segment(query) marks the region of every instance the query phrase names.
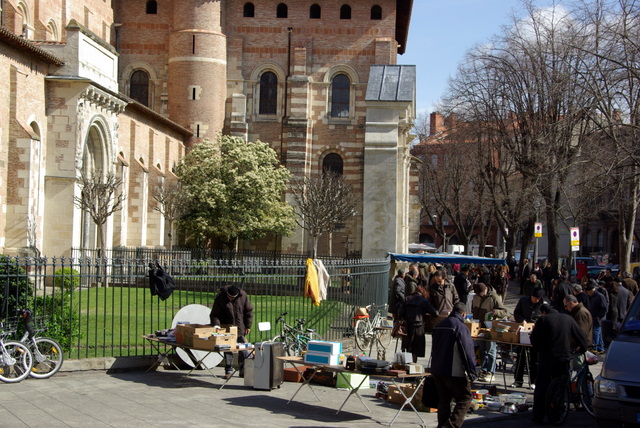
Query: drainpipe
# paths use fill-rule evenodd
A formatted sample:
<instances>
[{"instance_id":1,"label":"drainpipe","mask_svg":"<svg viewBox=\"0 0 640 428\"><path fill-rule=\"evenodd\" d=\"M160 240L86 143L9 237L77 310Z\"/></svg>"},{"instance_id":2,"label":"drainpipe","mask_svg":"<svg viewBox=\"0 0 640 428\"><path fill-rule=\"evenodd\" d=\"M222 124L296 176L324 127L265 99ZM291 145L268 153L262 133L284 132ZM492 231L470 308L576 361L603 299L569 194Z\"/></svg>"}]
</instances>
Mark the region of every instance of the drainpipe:
<instances>
[{"instance_id":1,"label":"drainpipe","mask_svg":"<svg viewBox=\"0 0 640 428\"><path fill-rule=\"evenodd\" d=\"M287 113L288 103L288 79L291 74L291 55L292 33L293 27L288 27L287 31L288 35L287 52L287 72L284 84L284 99L283 114L281 120L280 152L280 158L281 164L285 165L286 161L284 153L284 127Z\"/></svg>"}]
</instances>

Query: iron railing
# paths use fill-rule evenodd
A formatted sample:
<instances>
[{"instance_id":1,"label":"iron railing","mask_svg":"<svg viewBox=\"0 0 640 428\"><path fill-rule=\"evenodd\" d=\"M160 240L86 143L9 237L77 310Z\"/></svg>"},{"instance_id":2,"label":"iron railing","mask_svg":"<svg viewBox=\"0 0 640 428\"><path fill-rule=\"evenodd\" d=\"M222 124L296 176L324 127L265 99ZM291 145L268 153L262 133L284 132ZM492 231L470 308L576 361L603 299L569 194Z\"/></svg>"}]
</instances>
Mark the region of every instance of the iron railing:
<instances>
[{"instance_id":1,"label":"iron railing","mask_svg":"<svg viewBox=\"0 0 640 428\"><path fill-rule=\"evenodd\" d=\"M0 256L0 306L2 319L14 316L16 308L29 307L38 315L48 317L55 326L53 336L65 344L70 358L149 355L154 352L140 336L144 334L171 327L176 312L185 305L199 304L211 307L219 288L232 284L242 287L249 295L254 306L254 325L249 341L267 340L278 334L275 320L280 313L289 312L288 321L294 322L296 318L306 318L308 327L315 328L325 339L336 340L352 334L354 309L374 303L387 304L389 269L389 260L360 260L322 259L330 276L325 300L315 307L303 294L307 260L303 257L265 258L245 254L241 257L216 259L168 258L159 253L155 257L133 258L17 258ZM175 278L176 290L164 302L151 295L148 285L148 265L157 261ZM256 325L261 321L271 321L272 332L259 332Z\"/></svg>"}]
</instances>

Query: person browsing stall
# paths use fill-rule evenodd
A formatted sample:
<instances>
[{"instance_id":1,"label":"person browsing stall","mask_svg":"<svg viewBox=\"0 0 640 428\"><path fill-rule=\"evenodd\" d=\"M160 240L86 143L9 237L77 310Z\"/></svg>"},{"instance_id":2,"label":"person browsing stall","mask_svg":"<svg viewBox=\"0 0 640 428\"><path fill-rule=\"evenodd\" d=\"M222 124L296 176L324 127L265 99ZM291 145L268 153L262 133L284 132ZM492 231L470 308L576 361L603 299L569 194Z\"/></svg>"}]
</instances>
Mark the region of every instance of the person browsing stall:
<instances>
[{"instance_id":1,"label":"person browsing stall","mask_svg":"<svg viewBox=\"0 0 640 428\"><path fill-rule=\"evenodd\" d=\"M246 336L250 333L253 317L253 307L248 296L245 291L234 285L230 285L222 288L216 297L210 315L210 321L212 326L217 327L224 325L229 325L236 326L238 331L237 343L247 343ZM224 352L225 364L225 375L228 379L233 373L233 353L229 352ZM241 378L244 374L244 361L248 351L243 351L238 354L239 372Z\"/></svg>"},{"instance_id":2,"label":"person browsing stall","mask_svg":"<svg viewBox=\"0 0 640 428\"><path fill-rule=\"evenodd\" d=\"M538 371L536 379L536 388L534 392L533 423L543 423L546 412L546 396L548 386L554 378L568 374L569 364L572 357L571 342L576 343L580 353L586 352L587 342L584 333L573 318L569 314L560 313L547 303L541 306L541 317L537 322L531 334L531 344L539 356Z\"/></svg>"},{"instance_id":3,"label":"person browsing stall","mask_svg":"<svg viewBox=\"0 0 640 428\"><path fill-rule=\"evenodd\" d=\"M432 361L431 370L438 393L438 407L437 411L438 427L461 427L471 403L471 382L477 378L477 374L475 366L475 352L469 329L464 324L464 318L466 314L466 305L460 302L453 305L451 314L433 329L431 357ZM451 400L455 401L455 408L451 409Z\"/></svg>"},{"instance_id":4,"label":"person browsing stall","mask_svg":"<svg viewBox=\"0 0 640 428\"><path fill-rule=\"evenodd\" d=\"M474 319L480 320L481 324L485 321L491 319L502 319L507 315L507 311L502 302L501 298L495 291L489 290L487 286L483 283L476 284L476 294L473 298L471 305ZM489 341L481 340L476 342L479 348L482 361L480 373L478 379L481 382L492 382L496 367L497 345L495 341Z\"/></svg>"}]
</instances>

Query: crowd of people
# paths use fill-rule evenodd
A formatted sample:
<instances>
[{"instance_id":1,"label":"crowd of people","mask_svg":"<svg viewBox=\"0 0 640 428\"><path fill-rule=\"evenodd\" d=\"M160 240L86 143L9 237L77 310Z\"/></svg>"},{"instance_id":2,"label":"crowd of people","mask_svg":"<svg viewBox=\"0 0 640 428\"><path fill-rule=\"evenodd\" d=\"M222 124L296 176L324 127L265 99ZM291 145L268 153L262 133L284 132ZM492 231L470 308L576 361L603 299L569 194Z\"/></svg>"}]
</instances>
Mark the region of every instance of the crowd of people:
<instances>
[{"instance_id":1,"label":"crowd of people","mask_svg":"<svg viewBox=\"0 0 640 428\"><path fill-rule=\"evenodd\" d=\"M531 337L532 347L519 347L516 363L513 387L522 387L525 370L528 370L534 394L533 421L539 423L545 419L544 399L546 387L553 378L567 371L571 359L589 350L597 354L603 353L638 292L638 285L629 272L623 272L621 279L607 270L598 278L583 277L579 282L571 282L567 271L563 269L554 273L550 262L536 263L531 268L526 260L518 282L511 277L508 265L479 266L412 263L406 269L399 269L393 280L390 297L390 313L407 324L408 334L402 338L402 350L412 353L414 361L427 355L425 333L432 333L431 370L439 393L438 426L460 427L471 402L471 382L492 382L496 367L497 349L496 342L472 339L468 329L462 324L467 317L482 321L500 320L508 317L519 323L526 322L535 323ZM519 284L519 297L511 318L504 304L511 284ZM451 400L456 403L452 411Z\"/></svg>"}]
</instances>

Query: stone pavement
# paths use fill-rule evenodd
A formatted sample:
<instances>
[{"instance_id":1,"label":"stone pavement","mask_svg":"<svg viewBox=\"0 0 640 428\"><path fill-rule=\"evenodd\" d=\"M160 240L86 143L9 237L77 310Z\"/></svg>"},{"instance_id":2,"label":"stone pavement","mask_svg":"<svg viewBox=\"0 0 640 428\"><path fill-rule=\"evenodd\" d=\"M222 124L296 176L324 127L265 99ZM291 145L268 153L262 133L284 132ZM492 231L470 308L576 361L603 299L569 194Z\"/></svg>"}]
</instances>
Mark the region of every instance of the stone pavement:
<instances>
[{"instance_id":1,"label":"stone pavement","mask_svg":"<svg viewBox=\"0 0 640 428\"><path fill-rule=\"evenodd\" d=\"M349 392L319 385L312 386L323 401L318 402L312 392L305 387L291 404L286 404L299 384L285 382L281 388L270 391L260 391L245 387L242 379L233 377L224 389L219 390L220 380L215 379L205 371L198 371L187 378L181 372L160 369L146 373L142 371L109 371L101 370L62 372L47 380L28 379L18 384L0 384L0 427L7 427L217 427L228 426L251 427L323 427L385 426L390 422L397 412L398 406L376 398L374 389L361 389L361 394L372 412L368 412L356 397L351 397L343 411L336 415L336 411ZM468 415L465 426L497 422L530 425L531 411L515 415L507 415L481 410ZM411 410L404 410L393 425L398 427L421 426L421 422ZM436 427L436 415L432 413L420 413L428 427ZM518 296L509 296L506 305L512 311ZM520 388L514 391L528 394L528 401L532 403L532 390ZM498 372L494 382L501 391L502 375ZM507 373L507 386L513 382L512 374ZM597 365L591 369L595 376L601 368ZM215 368L214 373L223 374L222 368ZM426 366L428 362L426 358L418 361ZM486 385L476 384L473 388L480 388ZM428 337L427 352L431 351ZM74 366L70 360L69 368Z\"/></svg>"}]
</instances>

